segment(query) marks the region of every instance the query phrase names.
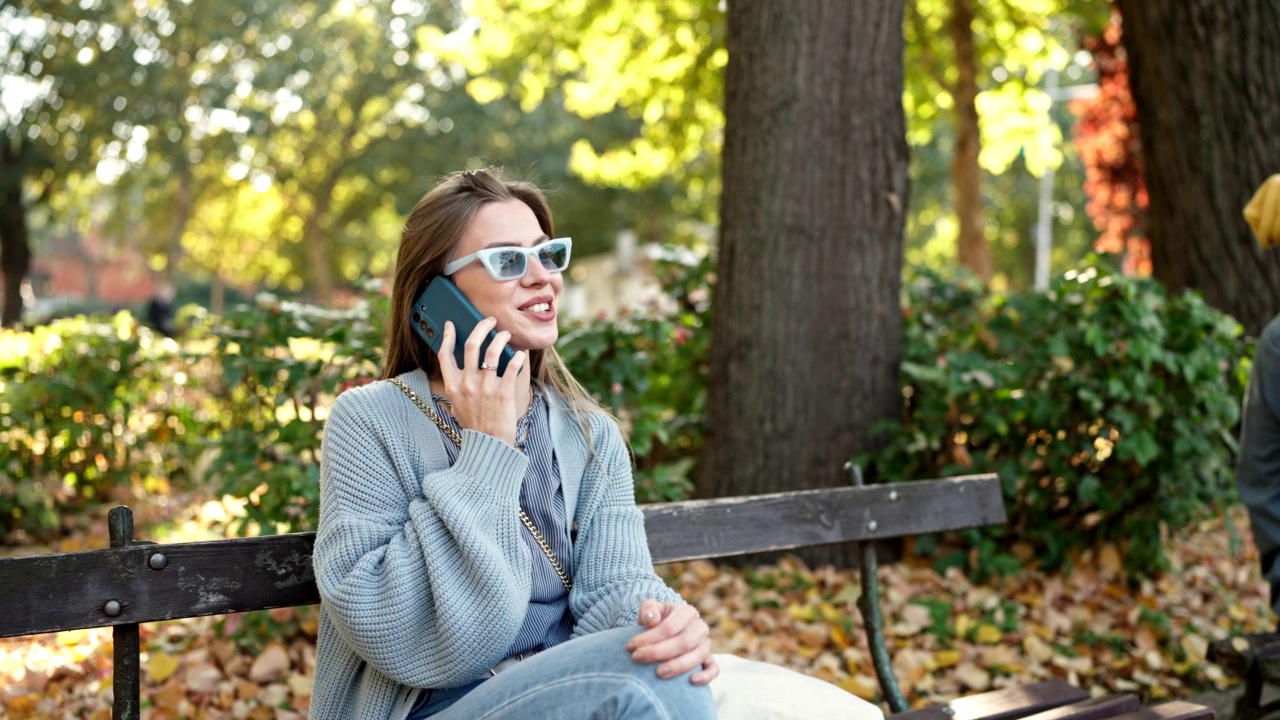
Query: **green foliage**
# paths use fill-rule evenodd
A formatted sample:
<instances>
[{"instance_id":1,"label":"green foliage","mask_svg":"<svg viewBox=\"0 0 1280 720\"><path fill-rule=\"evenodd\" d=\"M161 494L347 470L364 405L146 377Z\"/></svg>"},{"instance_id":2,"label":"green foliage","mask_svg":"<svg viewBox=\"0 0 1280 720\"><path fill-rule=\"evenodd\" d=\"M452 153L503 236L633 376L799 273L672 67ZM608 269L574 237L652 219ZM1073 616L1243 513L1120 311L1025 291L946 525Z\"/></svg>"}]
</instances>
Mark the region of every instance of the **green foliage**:
<instances>
[{"instance_id":1,"label":"green foliage","mask_svg":"<svg viewBox=\"0 0 1280 720\"><path fill-rule=\"evenodd\" d=\"M241 306L202 327L207 339L195 343L190 353L193 362L206 362L208 389L219 409L206 432L217 455L210 468L222 493L250 499L238 529L265 533L314 527L318 511L320 437L328 407L342 389L375 377L379 360L385 304L380 295L341 312L285 301L263 293L253 304Z\"/></svg>"},{"instance_id":2,"label":"green foliage","mask_svg":"<svg viewBox=\"0 0 1280 720\"><path fill-rule=\"evenodd\" d=\"M896 480L992 471L1000 474L1010 514L1009 526L971 533L988 565L1014 539L1022 541L1047 569L1067 564L1070 550L1100 541L1114 541L1124 548L1127 568L1138 575L1164 567L1161 539L1165 529L1185 526L1232 493L1234 434L1243 387L1236 367L1242 356L1239 325L1192 293L1169 297L1158 283L1124 277L1097 261L1058 280L1048 293L989 295L973 280L948 281L926 272L909 281L903 371L905 424L892 434L887 452L876 460L881 477Z\"/></svg>"},{"instance_id":3,"label":"green foliage","mask_svg":"<svg viewBox=\"0 0 1280 720\"><path fill-rule=\"evenodd\" d=\"M472 34L462 34L447 53L473 75L466 88L482 103L509 96L517 98L525 112L532 112L549 98L582 118L596 118L620 112L638 126L628 139L611 138L602 146L585 138L573 146L572 169L590 182L636 189L674 176L680 186L684 214L708 216L719 193L719 150L723 125L723 71L727 63L723 4L709 0L670 0L666 2L598 2L585 0L501 2L483 0L471 3L468 11L478 26Z\"/></svg>"},{"instance_id":4,"label":"green foliage","mask_svg":"<svg viewBox=\"0 0 1280 720\"><path fill-rule=\"evenodd\" d=\"M703 439L702 427L709 348L709 282L713 269L712 256L673 250L658 266L659 274L676 307L671 312L628 313L616 320L597 319L567 328L557 349L569 368L592 395L617 415L629 437L636 461L637 498L641 503L685 499L692 489L692 474Z\"/></svg>"},{"instance_id":5,"label":"green foliage","mask_svg":"<svg viewBox=\"0 0 1280 720\"><path fill-rule=\"evenodd\" d=\"M161 490L187 474L187 462L197 454L197 416L186 386L188 379L174 343L154 334L123 312L110 319L77 317L59 320L28 333L5 331L0 335L0 508L0 531L41 536L58 530L61 514L82 509L91 501L103 502L115 487Z\"/></svg>"},{"instance_id":6,"label":"green foliage","mask_svg":"<svg viewBox=\"0 0 1280 720\"><path fill-rule=\"evenodd\" d=\"M905 285L904 424L888 430L888 448L875 461L879 478L901 480L989 471L1000 473L1011 517L1008 526L963 533L963 550L925 538L915 546L947 563L996 574L1017 571L1021 558L1036 557L1049 570L1069 563L1072 550L1105 540L1118 543L1135 575L1161 568L1163 533L1195 520L1217 501L1230 498L1235 425L1251 347L1240 341L1238 325L1190 293L1170 297L1152 281L1125 278L1097 262L1058 281L1049 293L992 294L973 281L920 272ZM198 478L235 497L248 498L240 531L271 532L312 527L316 518L320 437L328 406L341 390L376 376L386 299L374 292L350 311L327 311L263 296L219 319L197 316L181 350L122 314L110 320L70 318L30 332L0 334L0 516L9 530L56 530L59 513L79 511L121 486L163 489L168 479ZM566 327L559 351L582 384L623 421L636 456L637 496L643 502L686 498L702 443L713 259L674 249L658 266L670 305Z\"/></svg>"}]
</instances>

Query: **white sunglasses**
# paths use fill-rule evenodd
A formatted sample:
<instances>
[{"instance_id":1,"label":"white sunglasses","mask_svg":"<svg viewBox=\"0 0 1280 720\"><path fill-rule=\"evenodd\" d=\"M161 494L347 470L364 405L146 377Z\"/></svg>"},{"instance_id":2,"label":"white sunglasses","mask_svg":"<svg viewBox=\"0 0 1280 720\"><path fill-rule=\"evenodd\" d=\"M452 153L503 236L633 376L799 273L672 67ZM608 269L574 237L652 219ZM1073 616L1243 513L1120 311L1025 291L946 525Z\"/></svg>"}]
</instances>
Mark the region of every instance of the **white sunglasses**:
<instances>
[{"instance_id":1,"label":"white sunglasses","mask_svg":"<svg viewBox=\"0 0 1280 720\"><path fill-rule=\"evenodd\" d=\"M550 272L561 272L567 268L570 259L572 240L568 237L548 240L528 248L513 246L506 246L483 249L448 263L444 268L442 274L450 277L477 258L495 280L504 281L519 279L526 274L528 267L528 257L535 256L545 269Z\"/></svg>"}]
</instances>

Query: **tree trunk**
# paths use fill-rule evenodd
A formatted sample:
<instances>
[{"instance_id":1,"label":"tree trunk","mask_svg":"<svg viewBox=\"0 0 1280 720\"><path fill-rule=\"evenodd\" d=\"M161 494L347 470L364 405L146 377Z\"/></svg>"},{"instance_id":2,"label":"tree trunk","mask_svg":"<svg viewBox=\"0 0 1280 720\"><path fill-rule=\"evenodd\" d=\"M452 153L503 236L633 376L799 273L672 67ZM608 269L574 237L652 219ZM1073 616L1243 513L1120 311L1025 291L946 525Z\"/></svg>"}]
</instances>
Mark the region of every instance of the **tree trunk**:
<instances>
[{"instance_id":1,"label":"tree trunk","mask_svg":"<svg viewBox=\"0 0 1280 720\"><path fill-rule=\"evenodd\" d=\"M0 314L0 326L13 327L21 321L23 309L22 286L29 272L31 259L25 204L23 200L23 175L15 154L22 152L6 142L0 150L0 272L3 276L4 286L3 310Z\"/></svg>"},{"instance_id":2,"label":"tree trunk","mask_svg":"<svg viewBox=\"0 0 1280 720\"><path fill-rule=\"evenodd\" d=\"M993 271L993 263L985 234L985 217L981 184L982 176L979 160L981 140L976 98L978 93L977 62L972 25L974 18L973 0L952 0L947 30L953 43L957 78L951 86L954 106L956 141L951 170L952 187L959 227L958 246L958 262L985 281L989 281Z\"/></svg>"},{"instance_id":3,"label":"tree trunk","mask_svg":"<svg viewBox=\"0 0 1280 720\"><path fill-rule=\"evenodd\" d=\"M192 170L184 158L178 161L175 203L168 241L166 247L166 265L162 278L171 285L176 285L178 268L183 256L182 238L193 211Z\"/></svg>"},{"instance_id":4,"label":"tree trunk","mask_svg":"<svg viewBox=\"0 0 1280 720\"><path fill-rule=\"evenodd\" d=\"M1280 253L1259 248L1241 214L1257 185L1280 168L1280 4L1274 0L1116 0L1123 19L1123 37L1142 137L1144 167L1149 196L1148 226L1154 275L1172 291L1199 289L1209 303L1237 317L1249 333L1257 333L1280 309Z\"/></svg>"},{"instance_id":5,"label":"tree trunk","mask_svg":"<svg viewBox=\"0 0 1280 720\"><path fill-rule=\"evenodd\" d=\"M225 283L220 273L214 273L212 277L210 295L210 313L216 317L223 316L225 309Z\"/></svg>"},{"instance_id":6,"label":"tree trunk","mask_svg":"<svg viewBox=\"0 0 1280 720\"><path fill-rule=\"evenodd\" d=\"M797 0L786 4L729 1L721 222L706 421L707 437L696 488L703 498L849 484L843 464L857 453L877 450L872 425L896 417L901 401L898 375L901 339L900 282L908 157L902 101L902 1Z\"/></svg>"},{"instance_id":7,"label":"tree trunk","mask_svg":"<svg viewBox=\"0 0 1280 720\"><path fill-rule=\"evenodd\" d=\"M333 189L336 184L336 177L332 183L326 183L325 187L314 198L316 204L304 225L303 240L304 248L310 267L306 294L316 304L328 304L333 298L333 276L331 267L329 247L330 241L323 235L321 227L321 219L327 217Z\"/></svg>"}]
</instances>

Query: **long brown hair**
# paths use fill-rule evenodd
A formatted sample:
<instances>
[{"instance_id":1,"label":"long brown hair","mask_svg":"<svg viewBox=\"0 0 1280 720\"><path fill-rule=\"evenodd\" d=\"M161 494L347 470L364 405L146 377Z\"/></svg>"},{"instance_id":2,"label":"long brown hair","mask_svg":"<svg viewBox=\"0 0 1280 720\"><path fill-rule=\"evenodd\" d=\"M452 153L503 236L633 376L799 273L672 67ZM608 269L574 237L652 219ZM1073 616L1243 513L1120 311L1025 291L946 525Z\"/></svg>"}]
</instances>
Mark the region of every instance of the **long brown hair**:
<instances>
[{"instance_id":1,"label":"long brown hair","mask_svg":"<svg viewBox=\"0 0 1280 720\"><path fill-rule=\"evenodd\" d=\"M504 169L493 167L482 170L460 171L448 175L422 198L408 216L401 236L392 288L390 315L385 332L382 376L385 380L421 367L431 376L438 377L440 373L438 359L424 341L413 331L409 319L414 301L431 279L440 274L479 209L489 203L517 200L529 206L546 237L555 237L550 208L543 192L532 183L508 179ZM555 389L566 402L591 442L587 424L587 413L603 410L572 376L553 347L529 352L530 372L534 383Z\"/></svg>"}]
</instances>

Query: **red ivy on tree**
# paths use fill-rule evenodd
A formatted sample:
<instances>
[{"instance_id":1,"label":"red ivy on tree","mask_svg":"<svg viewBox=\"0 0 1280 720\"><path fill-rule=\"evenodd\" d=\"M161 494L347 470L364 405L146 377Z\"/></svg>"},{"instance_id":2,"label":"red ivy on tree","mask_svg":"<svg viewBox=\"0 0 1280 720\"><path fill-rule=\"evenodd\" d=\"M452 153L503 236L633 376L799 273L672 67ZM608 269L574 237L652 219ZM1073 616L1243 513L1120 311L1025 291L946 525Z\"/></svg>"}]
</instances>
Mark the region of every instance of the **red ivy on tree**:
<instances>
[{"instance_id":1,"label":"red ivy on tree","mask_svg":"<svg viewBox=\"0 0 1280 720\"><path fill-rule=\"evenodd\" d=\"M1146 275L1151 273L1150 243L1145 236L1145 217L1148 201L1140 153L1141 145L1136 108L1130 89L1127 59L1121 42L1122 32L1119 15L1115 12L1100 36L1086 39L1083 45L1092 55L1098 78L1098 95L1073 101L1070 107L1077 116L1074 132L1074 144L1086 169L1085 191L1089 198L1085 209L1100 234L1094 244L1098 252L1123 253L1125 273Z\"/></svg>"}]
</instances>

